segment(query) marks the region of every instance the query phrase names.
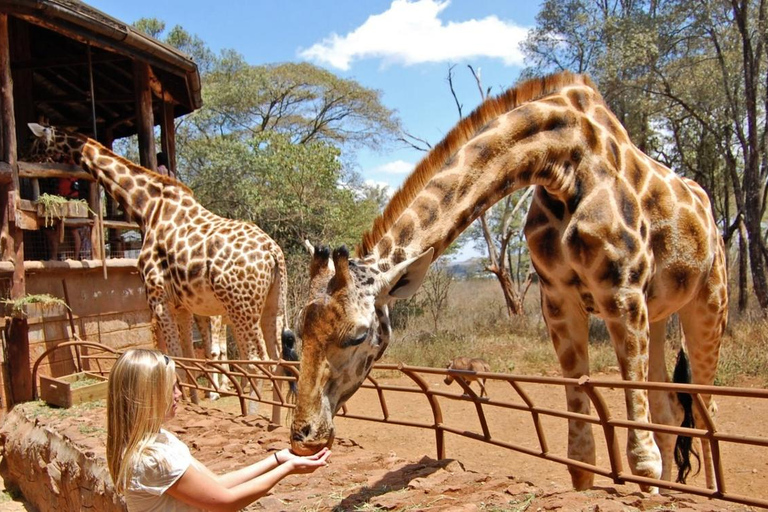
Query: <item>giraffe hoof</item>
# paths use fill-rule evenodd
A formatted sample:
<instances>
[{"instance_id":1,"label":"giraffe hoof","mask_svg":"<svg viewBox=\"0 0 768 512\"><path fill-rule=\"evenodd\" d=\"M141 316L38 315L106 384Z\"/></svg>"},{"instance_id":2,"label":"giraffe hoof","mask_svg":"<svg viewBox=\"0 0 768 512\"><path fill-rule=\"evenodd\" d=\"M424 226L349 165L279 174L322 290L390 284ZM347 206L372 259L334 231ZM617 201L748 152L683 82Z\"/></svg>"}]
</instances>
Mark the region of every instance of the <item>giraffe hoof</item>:
<instances>
[{"instance_id":1,"label":"giraffe hoof","mask_svg":"<svg viewBox=\"0 0 768 512\"><path fill-rule=\"evenodd\" d=\"M218 400L220 398L220 394L216 392L210 392L208 398L210 399L208 400L214 401Z\"/></svg>"}]
</instances>

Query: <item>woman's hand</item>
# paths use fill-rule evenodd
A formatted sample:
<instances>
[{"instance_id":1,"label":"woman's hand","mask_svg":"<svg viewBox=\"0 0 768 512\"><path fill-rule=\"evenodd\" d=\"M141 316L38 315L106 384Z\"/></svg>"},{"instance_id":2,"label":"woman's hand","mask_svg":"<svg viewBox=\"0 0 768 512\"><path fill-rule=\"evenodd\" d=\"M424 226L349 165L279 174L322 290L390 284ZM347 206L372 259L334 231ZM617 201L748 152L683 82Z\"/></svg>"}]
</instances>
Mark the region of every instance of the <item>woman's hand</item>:
<instances>
[{"instance_id":1,"label":"woman's hand","mask_svg":"<svg viewBox=\"0 0 768 512\"><path fill-rule=\"evenodd\" d=\"M314 472L317 469L327 465L331 452L327 447L310 456L299 456L287 450L281 450L278 456L282 462L282 452L287 452L286 458L291 457L286 463L290 464L291 473L298 474L305 474Z\"/></svg>"}]
</instances>

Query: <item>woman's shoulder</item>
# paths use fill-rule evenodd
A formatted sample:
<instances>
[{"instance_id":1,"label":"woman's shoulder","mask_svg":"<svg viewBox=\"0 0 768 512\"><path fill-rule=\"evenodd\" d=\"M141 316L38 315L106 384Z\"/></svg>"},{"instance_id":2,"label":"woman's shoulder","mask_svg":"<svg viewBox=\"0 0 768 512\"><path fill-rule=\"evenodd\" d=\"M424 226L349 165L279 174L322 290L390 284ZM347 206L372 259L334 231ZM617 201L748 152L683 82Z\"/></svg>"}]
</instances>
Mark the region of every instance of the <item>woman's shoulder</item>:
<instances>
[{"instance_id":1,"label":"woman's shoulder","mask_svg":"<svg viewBox=\"0 0 768 512\"><path fill-rule=\"evenodd\" d=\"M145 448L137 459L134 468L131 488L139 489L156 488L165 489L169 486L189 467L193 460L188 447L173 434L166 431L160 431L152 443Z\"/></svg>"}]
</instances>

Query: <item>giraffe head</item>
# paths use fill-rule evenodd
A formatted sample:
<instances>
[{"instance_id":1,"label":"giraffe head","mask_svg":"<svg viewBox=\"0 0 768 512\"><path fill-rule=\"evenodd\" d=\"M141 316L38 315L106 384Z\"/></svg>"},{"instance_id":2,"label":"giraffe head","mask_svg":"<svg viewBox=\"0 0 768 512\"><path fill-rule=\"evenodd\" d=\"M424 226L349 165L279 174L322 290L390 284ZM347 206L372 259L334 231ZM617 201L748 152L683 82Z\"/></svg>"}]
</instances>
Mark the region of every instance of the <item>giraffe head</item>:
<instances>
[{"instance_id":1,"label":"giraffe head","mask_svg":"<svg viewBox=\"0 0 768 512\"><path fill-rule=\"evenodd\" d=\"M86 138L79 138L65 130L33 123L27 123L34 136L31 146L25 156L25 160L31 161L69 163L80 163L82 147Z\"/></svg>"},{"instance_id":2,"label":"giraffe head","mask_svg":"<svg viewBox=\"0 0 768 512\"><path fill-rule=\"evenodd\" d=\"M334 435L333 417L346 400L358 389L367 376L375 360L381 357L390 339L389 304L398 298L407 298L418 290L432 260L433 249L429 249L420 255L393 265L377 262L373 259L360 260L350 259L347 249L342 247L330 253L329 248L314 249L310 269L310 300L301 311L297 333L302 339L301 367L299 379L297 407L291 427L292 451L301 454L312 454L333 443Z\"/></svg>"}]
</instances>

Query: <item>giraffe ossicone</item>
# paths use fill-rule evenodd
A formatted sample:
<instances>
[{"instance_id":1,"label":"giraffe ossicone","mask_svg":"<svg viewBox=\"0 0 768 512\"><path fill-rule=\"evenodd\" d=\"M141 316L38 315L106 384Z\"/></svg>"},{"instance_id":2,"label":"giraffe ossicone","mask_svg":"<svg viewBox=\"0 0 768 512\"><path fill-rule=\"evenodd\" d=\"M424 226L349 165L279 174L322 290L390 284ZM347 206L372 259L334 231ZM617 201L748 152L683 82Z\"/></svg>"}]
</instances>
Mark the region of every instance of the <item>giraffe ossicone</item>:
<instances>
[{"instance_id":1,"label":"giraffe ossicone","mask_svg":"<svg viewBox=\"0 0 768 512\"><path fill-rule=\"evenodd\" d=\"M37 160L70 161L88 171L138 224L144 237L138 260L138 269L143 281L151 313L158 347L167 347L168 354L177 357L193 358L192 330L193 314L204 316L226 315L234 330L236 343L242 359L253 360L279 359L281 339L285 326L287 277L283 252L276 242L255 224L221 217L204 208L194 197L190 189L176 179L156 173L133 163L85 135L63 129L29 123L35 137L28 156ZM279 422L279 405L273 405L272 417ZM255 412L255 401L249 401L250 411Z\"/></svg>"},{"instance_id":2,"label":"giraffe ossicone","mask_svg":"<svg viewBox=\"0 0 768 512\"><path fill-rule=\"evenodd\" d=\"M346 252L334 251L332 268L328 263L329 251L314 250L310 267L310 294L301 312L298 330L303 346L298 400L291 428L292 448L298 453L312 453L334 442L333 415L363 382L391 336L388 310L393 301L416 292L429 264L486 209L518 188L535 185L534 200L526 218L525 233L542 292L542 311L564 376L578 379L589 374L588 343L590 313L605 320L625 381L669 381L664 358L666 321L677 312L683 328L694 384L713 384L721 338L727 319L727 291L724 247L705 191L693 181L680 177L636 148L589 78L567 72L525 82L485 102L449 132L417 166L369 230L351 260ZM627 442L627 459L634 475L671 480L676 438L672 435L631 428ZM668 393L626 390L628 420L680 425L684 414L679 401ZM595 444L590 423L569 420L568 458L594 466ZM590 398L578 385L565 389L569 412L590 413ZM573 486L580 490L593 486L594 473L569 465ZM714 486L711 456L703 439L707 486ZM711 396L702 396L706 405L711 405ZM703 424L697 409L696 423Z\"/></svg>"}]
</instances>

